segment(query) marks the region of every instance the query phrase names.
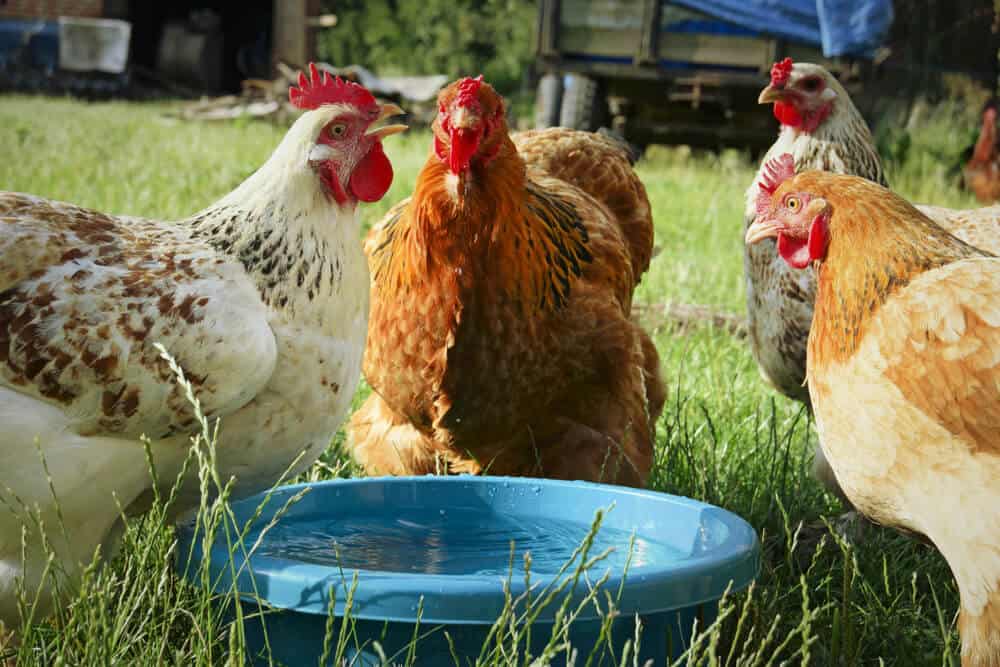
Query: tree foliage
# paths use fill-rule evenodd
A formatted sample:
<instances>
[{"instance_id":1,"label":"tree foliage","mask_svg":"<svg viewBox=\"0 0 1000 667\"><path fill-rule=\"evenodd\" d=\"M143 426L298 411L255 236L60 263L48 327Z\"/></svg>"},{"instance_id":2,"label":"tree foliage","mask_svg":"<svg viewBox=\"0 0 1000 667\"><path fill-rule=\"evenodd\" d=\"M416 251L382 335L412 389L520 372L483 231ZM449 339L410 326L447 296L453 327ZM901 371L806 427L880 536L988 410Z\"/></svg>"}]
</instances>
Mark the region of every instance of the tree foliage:
<instances>
[{"instance_id":1,"label":"tree foliage","mask_svg":"<svg viewBox=\"0 0 1000 667\"><path fill-rule=\"evenodd\" d=\"M380 74L446 74L451 78L482 73L488 81L505 92L517 87L532 59L537 3L526 0L333 0L326 0L324 8L338 16L337 26L321 33L318 40L319 57L338 67L353 64L362 65Z\"/></svg>"}]
</instances>

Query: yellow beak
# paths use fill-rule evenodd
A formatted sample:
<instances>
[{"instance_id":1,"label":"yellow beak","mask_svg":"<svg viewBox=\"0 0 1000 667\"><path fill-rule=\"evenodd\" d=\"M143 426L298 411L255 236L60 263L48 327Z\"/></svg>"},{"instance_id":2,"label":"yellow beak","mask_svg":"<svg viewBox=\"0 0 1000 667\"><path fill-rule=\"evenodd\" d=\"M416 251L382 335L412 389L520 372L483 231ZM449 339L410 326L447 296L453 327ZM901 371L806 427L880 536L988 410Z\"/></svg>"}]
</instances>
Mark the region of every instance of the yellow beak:
<instances>
[{"instance_id":1,"label":"yellow beak","mask_svg":"<svg viewBox=\"0 0 1000 667\"><path fill-rule=\"evenodd\" d=\"M404 115L406 112L396 104L388 103L382 106L378 117L365 133L368 136L373 136L379 139L408 130L408 126L403 124L396 124L377 126L378 123L387 118L400 115Z\"/></svg>"},{"instance_id":2,"label":"yellow beak","mask_svg":"<svg viewBox=\"0 0 1000 667\"><path fill-rule=\"evenodd\" d=\"M761 92L758 98L758 103L761 104L772 103L780 100L784 98L784 88L777 88L772 85L767 85Z\"/></svg>"},{"instance_id":3,"label":"yellow beak","mask_svg":"<svg viewBox=\"0 0 1000 667\"><path fill-rule=\"evenodd\" d=\"M777 237L781 227L780 224L775 221L767 219L758 219L748 227L745 238L746 245L752 245L766 238Z\"/></svg>"}]
</instances>

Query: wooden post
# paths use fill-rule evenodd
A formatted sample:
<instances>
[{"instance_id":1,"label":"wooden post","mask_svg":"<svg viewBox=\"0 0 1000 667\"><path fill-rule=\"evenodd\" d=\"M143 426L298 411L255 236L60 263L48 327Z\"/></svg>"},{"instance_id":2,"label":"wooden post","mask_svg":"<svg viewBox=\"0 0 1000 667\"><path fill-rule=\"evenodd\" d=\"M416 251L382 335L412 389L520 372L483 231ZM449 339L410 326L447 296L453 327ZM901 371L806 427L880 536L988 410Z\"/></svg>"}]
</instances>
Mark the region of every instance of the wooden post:
<instances>
[{"instance_id":1,"label":"wooden post","mask_svg":"<svg viewBox=\"0 0 1000 667\"><path fill-rule=\"evenodd\" d=\"M273 0L273 42L272 57L273 65L280 61L296 68L301 68L315 58L316 48L315 31L308 26L308 19L320 13L320 0Z\"/></svg>"},{"instance_id":2,"label":"wooden post","mask_svg":"<svg viewBox=\"0 0 1000 667\"><path fill-rule=\"evenodd\" d=\"M659 53L658 39L660 31L661 9L661 0L646 0L643 4L643 26L642 33L633 62L637 65L656 65Z\"/></svg>"},{"instance_id":3,"label":"wooden post","mask_svg":"<svg viewBox=\"0 0 1000 667\"><path fill-rule=\"evenodd\" d=\"M539 15L536 34L536 54L543 57L558 55L557 38L557 32L560 13L560 0L542 0L542 9Z\"/></svg>"}]
</instances>

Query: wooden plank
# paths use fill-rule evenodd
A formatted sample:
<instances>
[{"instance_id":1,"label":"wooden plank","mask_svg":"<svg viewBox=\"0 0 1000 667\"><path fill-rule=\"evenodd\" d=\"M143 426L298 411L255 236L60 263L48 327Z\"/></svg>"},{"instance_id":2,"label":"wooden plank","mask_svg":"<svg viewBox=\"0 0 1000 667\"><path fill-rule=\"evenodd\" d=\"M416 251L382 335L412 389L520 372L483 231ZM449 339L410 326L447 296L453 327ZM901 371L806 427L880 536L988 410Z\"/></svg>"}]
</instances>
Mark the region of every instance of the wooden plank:
<instances>
[{"instance_id":1,"label":"wooden plank","mask_svg":"<svg viewBox=\"0 0 1000 667\"><path fill-rule=\"evenodd\" d=\"M0 0L0 17L29 18L46 19L53 20L59 16L98 18L103 15L103 0Z\"/></svg>"},{"instance_id":2,"label":"wooden plank","mask_svg":"<svg viewBox=\"0 0 1000 667\"><path fill-rule=\"evenodd\" d=\"M559 39L560 53L577 53L595 56L605 56L628 57L630 62L635 53L635 45L642 41L642 28L630 29L617 29L582 27L562 27Z\"/></svg>"},{"instance_id":3,"label":"wooden plank","mask_svg":"<svg viewBox=\"0 0 1000 667\"><path fill-rule=\"evenodd\" d=\"M302 67L315 58L315 33L308 25L308 18L320 14L320 0L273 0L273 44L272 57L274 64L280 61L297 68Z\"/></svg>"},{"instance_id":4,"label":"wooden plank","mask_svg":"<svg viewBox=\"0 0 1000 667\"><path fill-rule=\"evenodd\" d=\"M659 53L660 59L717 65L725 65L741 67L761 67L770 65L771 50L766 39L720 35L689 33L671 33L668 39L661 39Z\"/></svg>"},{"instance_id":5,"label":"wooden plank","mask_svg":"<svg viewBox=\"0 0 1000 667\"><path fill-rule=\"evenodd\" d=\"M560 25L561 29L584 27L616 31L623 30L642 30L643 4L648 0L561 0L560 5Z\"/></svg>"},{"instance_id":6,"label":"wooden plank","mask_svg":"<svg viewBox=\"0 0 1000 667\"><path fill-rule=\"evenodd\" d=\"M549 70L564 72L577 72L591 76L608 78L612 84L635 81L674 81L680 76L688 79L695 75L714 85L744 87L753 89L754 93L758 92L766 82L766 76L761 71L729 71L723 72L715 71L705 72L701 71L687 72L655 66L638 66L630 62L623 64L582 60L562 56L540 59Z\"/></svg>"}]
</instances>

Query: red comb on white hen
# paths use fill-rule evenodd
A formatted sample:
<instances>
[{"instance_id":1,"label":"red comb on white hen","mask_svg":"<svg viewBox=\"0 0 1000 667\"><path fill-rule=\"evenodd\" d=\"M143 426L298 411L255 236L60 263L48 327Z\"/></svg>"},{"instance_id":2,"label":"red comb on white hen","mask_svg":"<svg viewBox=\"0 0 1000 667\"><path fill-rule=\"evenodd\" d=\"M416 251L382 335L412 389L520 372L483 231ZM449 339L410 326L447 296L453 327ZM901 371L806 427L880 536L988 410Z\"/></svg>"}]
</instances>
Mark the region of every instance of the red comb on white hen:
<instances>
[{"instance_id":1,"label":"red comb on white hen","mask_svg":"<svg viewBox=\"0 0 1000 667\"><path fill-rule=\"evenodd\" d=\"M298 87L293 85L289 89L289 99L292 105L303 110L314 110L325 104L345 103L360 107L375 106L376 100L369 90L358 84L343 80L339 77L331 77L328 71L320 73L314 63L309 63L309 78L301 71L298 78Z\"/></svg>"},{"instance_id":2,"label":"red comb on white hen","mask_svg":"<svg viewBox=\"0 0 1000 667\"><path fill-rule=\"evenodd\" d=\"M777 87L781 87L786 84L790 76L793 66L793 61L789 56L784 59L774 63L771 69L771 84Z\"/></svg>"}]
</instances>

